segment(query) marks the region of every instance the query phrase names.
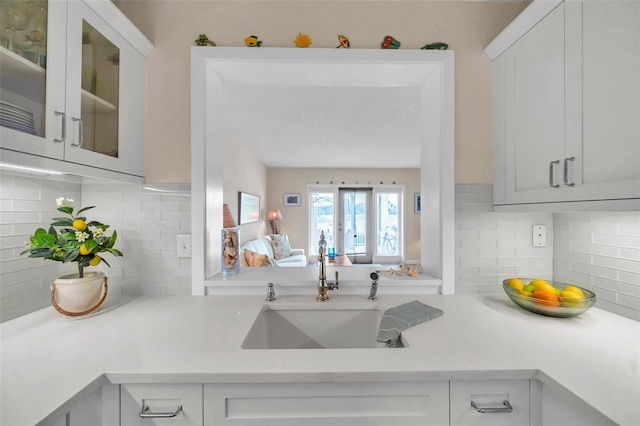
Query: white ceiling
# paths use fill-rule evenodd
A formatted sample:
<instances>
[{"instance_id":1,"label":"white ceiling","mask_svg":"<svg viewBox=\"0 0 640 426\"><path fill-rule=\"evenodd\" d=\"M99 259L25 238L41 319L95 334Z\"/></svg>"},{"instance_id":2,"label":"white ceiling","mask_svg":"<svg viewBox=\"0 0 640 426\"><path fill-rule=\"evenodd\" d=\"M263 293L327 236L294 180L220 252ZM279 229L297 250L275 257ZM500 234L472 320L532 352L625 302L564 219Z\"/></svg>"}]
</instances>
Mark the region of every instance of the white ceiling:
<instances>
[{"instance_id":1,"label":"white ceiling","mask_svg":"<svg viewBox=\"0 0 640 426\"><path fill-rule=\"evenodd\" d=\"M422 64L409 66L400 62L392 65L368 64L349 65L330 63L287 63L239 62L235 63L213 64L215 75L224 88L224 122L227 138L244 144L268 167L377 168L420 168L420 128L421 88L434 69Z\"/></svg>"}]
</instances>

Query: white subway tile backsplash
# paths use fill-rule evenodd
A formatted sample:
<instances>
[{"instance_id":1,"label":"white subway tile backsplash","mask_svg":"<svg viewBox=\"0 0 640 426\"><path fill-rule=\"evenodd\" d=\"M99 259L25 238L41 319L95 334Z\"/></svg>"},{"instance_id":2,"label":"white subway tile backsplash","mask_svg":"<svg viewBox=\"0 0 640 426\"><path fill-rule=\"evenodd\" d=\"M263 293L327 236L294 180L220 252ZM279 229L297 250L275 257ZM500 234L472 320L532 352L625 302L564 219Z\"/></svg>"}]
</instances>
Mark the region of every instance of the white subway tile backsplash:
<instances>
[{"instance_id":1,"label":"white subway tile backsplash","mask_svg":"<svg viewBox=\"0 0 640 426\"><path fill-rule=\"evenodd\" d=\"M154 192L144 189L142 185L89 182L81 184L74 182L2 174L0 197L0 321L4 321L49 305L48 287L51 281L62 274L76 272L75 264L62 264L55 262L48 262L19 255L26 243L37 227L49 228L52 218L61 215L56 210L55 199L61 196L74 199L74 205L84 207L92 205L97 206L86 213L87 217L110 225L110 229L118 232L117 248L124 252L125 258L115 258L104 255L111 267L98 267L109 276L110 294L143 295L147 294L168 295L186 295L191 293L190 274L190 259L177 259L175 236L179 233L190 233L190 185L154 185L158 189L173 193Z\"/></svg>"},{"instance_id":2,"label":"white subway tile backsplash","mask_svg":"<svg viewBox=\"0 0 640 426\"><path fill-rule=\"evenodd\" d=\"M456 291L461 293L476 292L502 292L501 284L504 279L522 274L545 278L551 275L553 256L553 249L533 249L535 252L518 252L518 250L532 249L532 228L533 224L543 224L552 229L552 215L548 213L525 213L493 212L491 195L492 189L490 185L456 185L456 256L459 260L456 272ZM548 244L552 245L553 233L549 232ZM474 193L478 199L472 203Z\"/></svg>"},{"instance_id":3,"label":"white subway tile backsplash","mask_svg":"<svg viewBox=\"0 0 640 426\"><path fill-rule=\"evenodd\" d=\"M575 283L594 291L598 298L596 306L640 321L640 215L636 212L583 212L579 213L554 213L554 230L556 234L554 245L554 276L556 280Z\"/></svg>"}]
</instances>

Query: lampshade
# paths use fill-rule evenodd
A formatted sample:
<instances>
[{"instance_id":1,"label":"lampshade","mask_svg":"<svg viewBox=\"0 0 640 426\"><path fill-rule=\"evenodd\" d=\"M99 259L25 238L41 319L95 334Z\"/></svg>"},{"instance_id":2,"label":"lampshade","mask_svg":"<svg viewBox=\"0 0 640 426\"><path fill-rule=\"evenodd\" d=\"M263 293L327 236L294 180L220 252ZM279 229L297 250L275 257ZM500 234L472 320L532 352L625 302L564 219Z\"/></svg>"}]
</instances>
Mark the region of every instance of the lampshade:
<instances>
[{"instance_id":1,"label":"lampshade","mask_svg":"<svg viewBox=\"0 0 640 426\"><path fill-rule=\"evenodd\" d=\"M283 220L283 217L279 209L273 209L268 212L267 217L268 220Z\"/></svg>"},{"instance_id":2,"label":"lampshade","mask_svg":"<svg viewBox=\"0 0 640 426\"><path fill-rule=\"evenodd\" d=\"M230 208L228 204L223 204L223 227L226 228L230 228L235 227L237 226L232 214Z\"/></svg>"}]
</instances>

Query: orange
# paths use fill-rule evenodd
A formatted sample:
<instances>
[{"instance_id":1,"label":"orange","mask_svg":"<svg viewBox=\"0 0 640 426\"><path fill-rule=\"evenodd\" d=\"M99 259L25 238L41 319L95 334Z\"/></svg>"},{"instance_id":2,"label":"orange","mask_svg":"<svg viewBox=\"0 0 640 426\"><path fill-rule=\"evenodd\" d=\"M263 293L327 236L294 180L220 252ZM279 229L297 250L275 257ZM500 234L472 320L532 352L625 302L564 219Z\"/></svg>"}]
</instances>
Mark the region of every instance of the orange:
<instances>
[{"instance_id":1,"label":"orange","mask_svg":"<svg viewBox=\"0 0 640 426\"><path fill-rule=\"evenodd\" d=\"M534 302L543 305L547 306L556 307L560 305L559 299L554 290L549 291L547 290L536 290L533 294L533 298Z\"/></svg>"}]
</instances>

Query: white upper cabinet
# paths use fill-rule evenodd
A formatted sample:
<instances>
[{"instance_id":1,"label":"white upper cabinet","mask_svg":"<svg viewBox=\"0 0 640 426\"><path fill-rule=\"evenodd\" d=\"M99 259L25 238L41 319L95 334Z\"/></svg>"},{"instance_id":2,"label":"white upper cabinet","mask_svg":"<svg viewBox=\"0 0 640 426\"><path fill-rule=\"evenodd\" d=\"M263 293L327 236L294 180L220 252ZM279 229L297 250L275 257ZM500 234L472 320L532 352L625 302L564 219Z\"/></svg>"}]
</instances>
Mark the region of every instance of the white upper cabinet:
<instances>
[{"instance_id":1,"label":"white upper cabinet","mask_svg":"<svg viewBox=\"0 0 640 426\"><path fill-rule=\"evenodd\" d=\"M30 5L29 9L22 9L21 13L28 13L26 28L16 33L16 40L28 40L24 43L5 41L0 49L2 56L0 68L2 72L1 89L4 113L25 117L33 116L33 128L5 120L0 122L2 161L30 166L37 166L118 179L119 177L140 178L144 176L145 76L145 60L152 46L110 1L100 0L51 0L11 1L3 2L2 17L4 21L11 15L5 4ZM43 34L39 43L29 42L29 36L39 32Z\"/></svg>"},{"instance_id":2,"label":"white upper cabinet","mask_svg":"<svg viewBox=\"0 0 640 426\"><path fill-rule=\"evenodd\" d=\"M640 208L640 64L640 1L568 1L550 5L546 2L534 2L485 50L493 59L494 161L494 202L496 206L527 205L550 203L545 209L583 209ZM550 10L541 9L540 3L545 3ZM516 40L511 44L504 40L508 37ZM501 45L509 46L501 51L495 49ZM541 15L534 23L535 14Z\"/></svg>"}]
</instances>

